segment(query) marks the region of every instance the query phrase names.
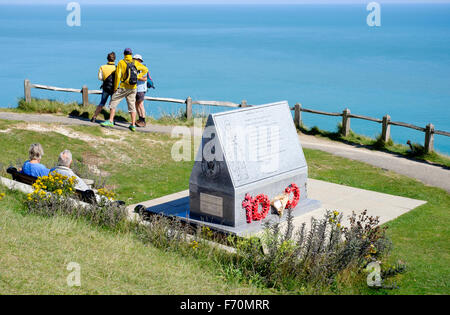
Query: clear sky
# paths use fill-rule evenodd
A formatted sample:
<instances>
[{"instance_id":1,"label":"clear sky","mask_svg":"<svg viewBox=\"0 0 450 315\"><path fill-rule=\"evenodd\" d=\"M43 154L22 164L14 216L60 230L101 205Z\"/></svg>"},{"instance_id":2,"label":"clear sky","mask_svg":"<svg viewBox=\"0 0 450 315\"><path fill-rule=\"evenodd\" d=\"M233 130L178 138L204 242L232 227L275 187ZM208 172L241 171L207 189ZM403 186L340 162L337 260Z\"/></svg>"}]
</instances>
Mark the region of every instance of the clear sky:
<instances>
[{"instance_id":1,"label":"clear sky","mask_svg":"<svg viewBox=\"0 0 450 315\"><path fill-rule=\"evenodd\" d=\"M324 3L339 4L343 3L366 4L373 0L0 0L0 4L66 4L73 1L83 4L127 4L131 3L140 4L281 4L279 3L288 4L302 4L306 3L311 4ZM411 3L450 3L450 0L377 0L380 4L387 3L402 3L406 4Z\"/></svg>"}]
</instances>

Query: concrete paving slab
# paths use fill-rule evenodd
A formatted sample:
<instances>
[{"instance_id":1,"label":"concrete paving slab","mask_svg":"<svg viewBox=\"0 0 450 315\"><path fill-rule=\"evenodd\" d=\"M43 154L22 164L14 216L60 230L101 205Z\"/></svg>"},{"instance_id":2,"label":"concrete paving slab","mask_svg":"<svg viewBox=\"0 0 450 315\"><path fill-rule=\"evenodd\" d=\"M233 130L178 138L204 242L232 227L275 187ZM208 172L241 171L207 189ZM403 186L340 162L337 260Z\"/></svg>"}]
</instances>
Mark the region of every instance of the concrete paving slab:
<instances>
[{"instance_id":1,"label":"concrete paving slab","mask_svg":"<svg viewBox=\"0 0 450 315\"><path fill-rule=\"evenodd\" d=\"M367 209L369 216L379 216L381 224L393 220L401 215L406 213L426 203L426 201L418 200L371 191L312 179L308 179L308 185L310 198L318 199L322 201L322 208L318 209L298 218L294 220L295 225L299 226L303 223L309 223L312 217L320 218L325 214L327 210L336 210L344 214L344 224L348 221L347 218L351 215L353 211L358 214Z\"/></svg>"},{"instance_id":2,"label":"concrete paving slab","mask_svg":"<svg viewBox=\"0 0 450 315\"><path fill-rule=\"evenodd\" d=\"M348 218L353 211L358 214L367 209L369 216L379 216L381 224L390 221L407 212L426 203L426 201L418 200L366 190L312 179L308 179L308 197L322 202L322 207L313 211L300 215L294 219L294 226L299 227L304 223L309 224L312 217L319 219L325 214L327 210L336 210L344 214L344 226ZM189 200L188 202L189 190L183 191L151 200L139 203L147 208L152 207L171 208L170 213L189 207ZM139 204L135 204L127 207L130 217L137 219L133 209Z\"/></svg>"}]
</instances>

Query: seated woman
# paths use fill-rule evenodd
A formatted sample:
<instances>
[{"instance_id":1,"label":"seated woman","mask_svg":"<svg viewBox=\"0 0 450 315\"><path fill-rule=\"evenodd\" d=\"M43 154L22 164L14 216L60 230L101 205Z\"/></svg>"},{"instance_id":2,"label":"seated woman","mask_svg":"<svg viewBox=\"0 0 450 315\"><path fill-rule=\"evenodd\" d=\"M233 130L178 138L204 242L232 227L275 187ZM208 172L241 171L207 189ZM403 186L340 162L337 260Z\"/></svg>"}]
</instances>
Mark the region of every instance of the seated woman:
<instances>
[{"instance_id":1,"label":"seated woman","mask_svg":"<svg viewBox=\"0 0 450 315\"><path fill-rule=\"evenodd\" d=\"M44 153L42 146L38 143L30 145L29 154L29 160L24 163L21 173L31 176L35 177L46 176L48 175L50 170L42 164L40 164L41 158L43 157Z\"/></svg>"},{"instance_id":2,"label":"seated woman","mask_svg":"<svg viewBox=\"0 0 450 315\"><path fill-rule=\"evenodd\" d=\"M72 155L71 151L67 150L64 150L60 155L58 159L58 164L56 168L51 169L51 172L55 171L60 174L64 176L71 177L75 177L77 182L74 188L81 191L85 191L90 189L83 180L76 175L70 168L72 163Z\"/></svg>"}]
</instances>

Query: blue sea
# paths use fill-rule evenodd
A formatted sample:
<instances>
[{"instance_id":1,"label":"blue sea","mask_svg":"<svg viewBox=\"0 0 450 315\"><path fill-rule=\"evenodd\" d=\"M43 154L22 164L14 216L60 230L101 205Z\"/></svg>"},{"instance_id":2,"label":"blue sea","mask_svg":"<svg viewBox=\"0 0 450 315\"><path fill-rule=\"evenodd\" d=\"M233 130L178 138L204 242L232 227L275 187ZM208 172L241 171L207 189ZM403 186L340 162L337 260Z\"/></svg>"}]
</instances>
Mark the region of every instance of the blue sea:
<instances>
[{"instance_id":1,"label":"blue sea","mask_svg":"<svg viewBox=\"0 0 450 315\"><path fill-rule=\"evenodd\" d=\"M244 98L250 104L261 104L287 99L292 107L298 101L305 107L324 111L339 112L348 107L352 113L380 118L387 113L395 120L423 126L431 122L440 130L450 131L450 4L416 4L392 5L384 4L381 8L381 27L369 27L366 22L367 13L365 5L316 5L278 6L272 5L198 6L107 6L81 5L81 27L69 27L66 23L67 12L65 5L39 6L0 6L0 44L2 57L0 61L0 107L16 107L18 98L23 96L23 81L26 77L33 83L78 88L85 84L91 89L98 89L100 85L97 76L99 65L104 64L107 52L114 51L121 57L124 48L129 47L143 56L157 87L147 94L156 97L186 98L190 96L195 100L220 100L240 103ZM394 141L404 143L409 140L423 144L424 133L409 129L393 126L391 131ZM335 130L340 119L304 113L304 123L310 127L315 125L326 130ZM381 132L381 124L353 119L350 125L356 132L375 137ZM32 96L69 101L81 101L81 95L71 93L51 92L32 89ZM175 104L146 102L147 111L154 116L176 112L182 107ZM438 151L450 154L450 137L435 136L435 146ZM195 112L206 113L228 109L194 106ZM99 96L93 95L89 99L96 104L99 100ZM124 101L120 108L127 108Z\"/></svg>"}]
</instances>

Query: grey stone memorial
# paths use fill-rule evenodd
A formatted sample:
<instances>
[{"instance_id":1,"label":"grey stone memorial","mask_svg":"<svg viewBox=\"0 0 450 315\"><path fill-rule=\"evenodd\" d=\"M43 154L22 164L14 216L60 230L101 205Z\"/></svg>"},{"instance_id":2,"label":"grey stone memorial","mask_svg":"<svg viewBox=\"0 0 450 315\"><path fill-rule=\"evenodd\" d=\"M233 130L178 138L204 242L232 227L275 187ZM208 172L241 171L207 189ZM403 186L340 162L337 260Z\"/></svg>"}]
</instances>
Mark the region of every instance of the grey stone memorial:
<instances>
[{"instance_id":1,"label":"grey stone memorial","mask_svg":"<svg viewBox=\"0 0 450 315\"><path fill-rule=\"evenodd\" d=\"M286 214L280 218L273 207L264 220L247 223L246 212L241 205L247 193L255 197L259 194L265 194L271 199L283 193L286 187L294 182L300 189L300 201L291 213L298 216L320 207L320 201L308 199L307 186L308 168L287 101L212 114L209 116L202 136L202 140L189 181L189 220L200 221L217 229L240 235L255 232L263 228L262 223L268 220L285 220Z\"/></svg>"}]
</instances>

